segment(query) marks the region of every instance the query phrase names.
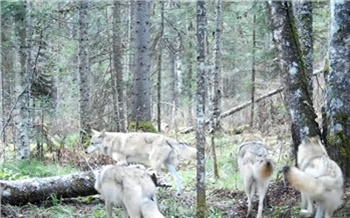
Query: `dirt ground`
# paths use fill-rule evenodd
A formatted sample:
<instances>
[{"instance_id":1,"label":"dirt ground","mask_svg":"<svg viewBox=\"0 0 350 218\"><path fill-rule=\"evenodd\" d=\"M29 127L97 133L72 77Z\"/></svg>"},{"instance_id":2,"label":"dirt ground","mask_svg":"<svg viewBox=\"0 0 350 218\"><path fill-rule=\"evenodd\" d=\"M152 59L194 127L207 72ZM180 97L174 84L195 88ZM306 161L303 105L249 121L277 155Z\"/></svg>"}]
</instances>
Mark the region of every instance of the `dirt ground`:
<instances>
[{"instance_id":1,"label":"dirt ground","mask_svg":"<svg viewBox=\"0 0 350 218\"><path fill-rule=\"evenodd\" d=\"M285 184L281 178L277 181L273 181L270 185L269 190L265 199L265 203L263 215L268 218L286 218L299 217L300 194L294 189ZM245 192L234 190L224 189L207 190L207 204L210 211L220 211L220 216L210 215L210 217L222 217L235 218L246 217L247 206ZM181 207L192 211L192 214L195 214L196 194L195 190L186 190L179 196L174 196L173 189L159 190L158 199L161 211L171 211L173 207ZM104 217L104 215L92 215L92 212L98 208L104 211L103 201L97 198L93 198L88 201L80 199L63 199L59 204L61 210L72 210L71 215L57 217ZM53 207L52 202L39 206L27 205L20 208L7 205L1 205L1 217L36 217L40 218L53 217L52 213L42 213ZM82 170L86 170L97 165L103 165L112 163L113 161L107 157L103 156L96 156L97 159L90 159L87 163L84 159L77 157L79 155L73 151L71 153L67 151L62 158L61 164L69 163L73 163ZM348 181L346 185L343 205L336 212L334 217L350 217L350 184ZM180 215L178 213L166 212L164 216L173 218L196 217ZM253 212L252 217L256 217L256 212L258 205L256 198L253 205Z\"/></svg>"}]
</instances>

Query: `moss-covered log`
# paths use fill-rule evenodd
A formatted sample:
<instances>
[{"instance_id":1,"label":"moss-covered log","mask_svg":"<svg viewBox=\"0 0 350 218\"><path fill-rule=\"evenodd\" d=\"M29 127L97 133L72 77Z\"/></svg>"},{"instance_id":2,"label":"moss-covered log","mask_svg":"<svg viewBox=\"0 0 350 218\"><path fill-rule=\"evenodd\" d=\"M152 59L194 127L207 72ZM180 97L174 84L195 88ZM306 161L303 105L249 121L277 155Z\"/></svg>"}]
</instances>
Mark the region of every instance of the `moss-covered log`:
<instances>
[{"instance_id":1,"label":"moss-covered log","mask_svg":"<svg viewBox=\"0 0 350 218\"><path fill-rule=\"evenodd\" d=\"M58 199L93 195L98 193L94 188L94 184L95 178L93 172L83 172L83 173L60 176L41 178L32 178L23 180L9 181L0 180L0 185L2 189L1 202L3 204L17 205L19 206L24 205L28 203L36 204L49 199L53 197Z\"/></svg>"}]
</instances>

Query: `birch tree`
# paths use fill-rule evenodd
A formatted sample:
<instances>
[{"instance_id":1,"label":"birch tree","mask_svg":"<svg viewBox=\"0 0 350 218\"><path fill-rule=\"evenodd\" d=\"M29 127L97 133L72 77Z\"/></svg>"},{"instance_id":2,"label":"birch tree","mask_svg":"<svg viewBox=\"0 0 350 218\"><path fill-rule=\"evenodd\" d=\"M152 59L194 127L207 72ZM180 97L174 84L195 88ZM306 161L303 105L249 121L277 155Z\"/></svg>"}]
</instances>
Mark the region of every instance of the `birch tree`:
<instances>
[{"instance_id":1,"label":"birch tree","mask_svg":"<svg viewBox=\"0 0 350 218\"><path fill-rule=\"evenodd\" d=\"M213 164L213 173L215 178L219 177L216 154L215 143L215 132L219 129L220 125L220 116L221 110L220 112L221 89L220 83L221 77L221 68L222 70L221 61L221 45L222 23L222 0L216 0L216 28L214 33L215 38L214 41L215 45L214 52L214 68L211 89L211 98L212 98L210 103L212 108L211 109L210 129L211 141L211 145Z\"/></svg>"},{"instance_id":2,"label":"birch tree","mask_svg":"<svg viewBox=\"0 0 350 218\"><path fill-rule=\"evenodd\" d=\"M113 7L113 32L112 36L113 58L113 72L112 77L113 75L112 81L115 81L112 87L113 91L114 111L114 120L117 132L121 131L124 132L126 128L125 127L124 109L123 104L123 92L124 88L123 83L123 73L122 60L121 37L122 32L121 19L121 4L119 0L115 0Z\"/></svg>"},{"instance_id":3,"label":"birch tree","mask_svg":"<svg viewBox=\"0 0 350 218\"><path fill-rule=\"evenodd\" d=\"M89 47L88 26L88 1L81 0L79 3L79 50L78 54L79 60L79 73L80 83L79 81L80 89L80 97L79 101L80 105L80 138L82 143L86 143L85 142L87 138L87 134L90 130L89 123L89 106L90 108L89 99L89 50L88 45Z\"/></svg>"},{"instance_id":4,"label":"birch tree","mask_svg":"<svg viewBox=\"0 0 350 218\"><path fill-rule=\"evenodd\" d=\"M150 50L150 2L147 0L143 1L137 1L136 4L135 20L136 24L135 29L135 46L136 50L135 57L135 64L133 90L134 92L132 114L132 120L136 122L136 130L138 127L138 122L143 121L150 121L151 117L150 112Z\"/></svg>"},{"instance_id":5,"label":"birch tree","mask_svg":"<svg viewBox=\"0 0 350 218\"><path fill-rule=\"evenodd\" d=\"M255 59L256 53L255 55L256 49L256 30L255 32L256 24L256 15L254 12L253 18L253 22L252 41L253 44L252 49L252 60L251 85L251 107L250 122L250 126L253 130L254 126L254 119L255 101L255 82L256 72L255 68L256 62L255 64Z\"/></svg>"},{"instance_id":6,"label":"birch tree","mask_svg":"<svg viewBox=\"0 0 350 218\"><path fill-rule=\"evenodd\" d=\"M331 0L331 38L329 52L329 72L326 76L326 89L325 116L323 129L326 143L331 158L338 161L346 177L350 177L350 114L350 65L349 61L350 53L350 2Z\"/></svg>"},{"instance_id":7,"label":"birch tree","mask_svg":"<svg viewBox=\"0 0 350 218\"><path fill-rule=\"evenodd\" d=\"M164 6L164 1L161 1L160 3L161 17L160 25L161 31L160 29L161 33L160 40L158 44L158 64L157 83L157 126L158 132L161 132L161 101L162 97L161 93L162 75L162 59L163 45L164 25L164 17L165 11Z\"/></svg>"},{"instance_id":8,"label":"birch tree","mask_svg":"<svg viewBox=\"0 0 350 218\"><path fill-rule=\"evenodd\" d=\"M291 123L291 127L295 156L297 155L298 146L301 142L302 138L306 136L313 136L320 135L320 132L318 124L315 120L316 116L313 106L312 96L311 77L306 70L304 58L299 41L299 35L297 31L292 8L292 3L287 1L273 1L271 4L271 12L273 35L274 42L277 49L282 80L285 88L284 97L285 104L289 112Z\"/></svg>"},{"instance_id":9,"label":"birch tree","mask_svg":"<svg viewBox=\"0 0 350 218\"><path fill-rule=\"evenodd\" d=\"M31 77L30 72L28 68L28 56L29 48L27 38L27 1L18 1L18 8L14 17L15 23L15 32L18 37L18 44L19 68L16 73L17 76L16 81L16 91L17 97L18 102L16 106L16 110L18 114L15 119L16 135L16 141L15 145L17 152L16 159L28 159L30 154L29 146L30 146L30 101Z\"/></svg>"},{"instance_id":10,"label":"birch tree","mask_svg":"<svg viewBox=\"0 0 350 218\"><path fill-rule=\"evenodd\" d=\"M206 41L207 37L207 27L206 6L204 0L198 0L197 3L197 95L197 109L196 135L197 147L197 217L202 218L206 217L206 203L205 180L205 118L205 86L206 68L205 64L206 54L206 50L205 46L207 45Z\"/></svg>"},{"instance_id":11,"label":"birch tree","mask_svg":"<svg viewBox=\"0 0 350 218\"><path fill-rule=\"evenodd\" d=\"M1 79L1 128L0 129L4 132L0 132L3 147L2 148L2 154L4 159L4 155L7 135L5 129L8 124L11 115L10 112L12 106L11 97L13 93L14 81L14 76L15 74L14 69L15 59L14 61L15 53L12 45L14 44L13 35L13 27L14 19L12 15L7 13L2 15L1 20L1 71L0 73Z\"/></svg>"}]
</instances>

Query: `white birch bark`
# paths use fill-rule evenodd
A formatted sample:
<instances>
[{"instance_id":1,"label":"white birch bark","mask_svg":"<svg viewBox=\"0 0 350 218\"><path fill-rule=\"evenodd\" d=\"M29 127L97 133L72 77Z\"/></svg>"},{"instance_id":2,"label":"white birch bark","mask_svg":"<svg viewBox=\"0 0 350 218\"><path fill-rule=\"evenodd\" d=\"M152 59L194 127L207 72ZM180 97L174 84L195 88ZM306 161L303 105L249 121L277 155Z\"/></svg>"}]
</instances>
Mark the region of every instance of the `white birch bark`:
<instances>
[{"instance_id":1,"label":"white birch bark","mask_svg":"<svg viewBox=\"0 0 350 218\"><path fill-rule=\"evenodd\" d=\"M206 53L207 25L207 17L205 1L199 0L197 2L197 92L196 96L197 104L196 127L197 155L197 217L202 218L206 217L206 208L205 175L205 113L205 82L207 67L205 64L206 60Z\"/></svg>"}]
</instances>

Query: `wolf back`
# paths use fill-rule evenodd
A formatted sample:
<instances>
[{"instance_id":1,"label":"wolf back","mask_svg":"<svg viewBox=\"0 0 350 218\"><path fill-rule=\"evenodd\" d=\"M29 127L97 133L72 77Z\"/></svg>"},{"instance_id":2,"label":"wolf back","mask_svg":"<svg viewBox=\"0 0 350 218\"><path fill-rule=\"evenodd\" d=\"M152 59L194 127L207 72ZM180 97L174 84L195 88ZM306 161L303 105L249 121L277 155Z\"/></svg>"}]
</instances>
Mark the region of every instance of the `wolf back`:
<instances>
[{"instance_id":1,"label":"wolf back","mask_svg":"<svg viewBox=\"0 0 350 218\"><path fill-rule=\"evenodd\" d=\"M270 158L269 154L261 138L253 134L248 134L250 135L245 135L237 153L237 159L241 177L242 177L245 191L248 201L248 207L247 216L251 215L252 207L252 198L255 193L256 188L259 196L259 203L257 217L260 218L262 217L263 203L273 171L273 162Z\"/></svg>"},{"instance_id":2,"label":"wolf back","mask_svg":"<svg viewBox=\"0 0 350 218\"><path fill-rule=\"evenodd\" d=\"M157 205L156 196L156 188L149 174L145 171L133 166L129 166L107 165L102 168L96 176L95 188L101 195L101 197L105 202L108 218L113 217L113 206L116 205L122 206L124 210L124 217L137 218L162 218L164 217L160 212ZM148 210L144 210L147 206Z\"/></svg>"}]
</instances>

